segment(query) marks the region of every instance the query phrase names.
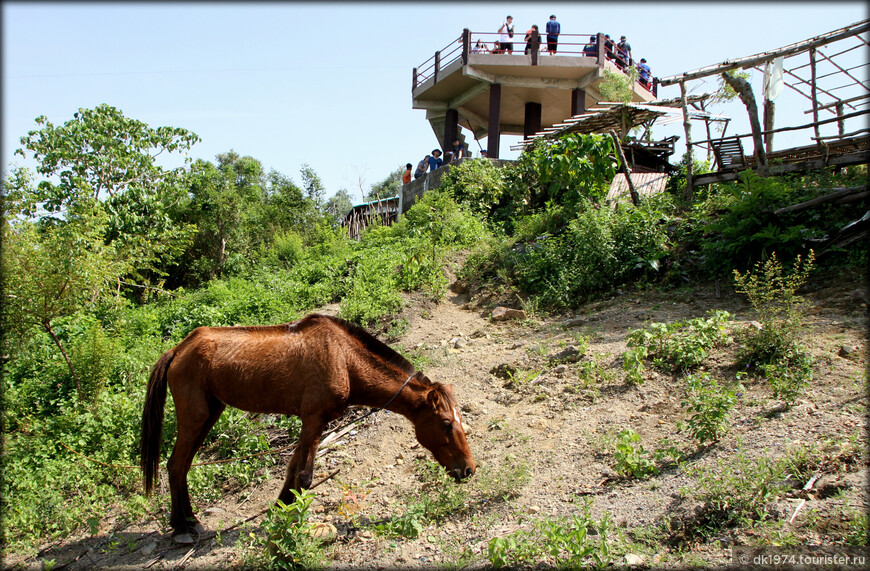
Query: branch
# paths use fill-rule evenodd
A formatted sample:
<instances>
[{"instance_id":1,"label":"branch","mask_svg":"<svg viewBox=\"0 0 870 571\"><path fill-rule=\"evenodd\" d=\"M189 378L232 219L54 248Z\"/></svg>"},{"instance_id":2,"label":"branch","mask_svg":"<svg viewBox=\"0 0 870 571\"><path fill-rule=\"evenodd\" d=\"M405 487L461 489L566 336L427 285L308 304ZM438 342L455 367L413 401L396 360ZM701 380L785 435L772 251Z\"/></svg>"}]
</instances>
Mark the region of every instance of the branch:
<instances>
[{"instance_id":1,"label":"branch","mask_svg":"<svg viewBox=\"0 0 870 571\"><path fill-rule=\"evenodd\" d=\"M804 202L784 207L774 211L774 215L780 215L784 213L804 210L827 202L836 201L842 198L862 191L866 191L867 187L865 184L861 186L835 189L829 189L833 192L812 199Z\"/></svg>"}]
</instances>

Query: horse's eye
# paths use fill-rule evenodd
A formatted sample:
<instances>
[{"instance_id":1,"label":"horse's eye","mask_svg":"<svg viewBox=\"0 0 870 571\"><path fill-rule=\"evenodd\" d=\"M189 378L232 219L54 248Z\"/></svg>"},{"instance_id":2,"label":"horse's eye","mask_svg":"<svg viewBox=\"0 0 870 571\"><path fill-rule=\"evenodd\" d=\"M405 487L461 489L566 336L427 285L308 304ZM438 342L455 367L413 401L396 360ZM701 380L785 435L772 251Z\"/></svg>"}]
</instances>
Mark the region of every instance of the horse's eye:
<instances>
[{"instance_id":1,"label":"horse's eye","mask_svg":"<svg viewBox=\"0 0 870 571\"><path fill-rule=\"evenodd\" d=\"M451 420L447 419L443 419L442 422L442 428L447 431L449 431L453 429L453 424Z\"/></svg>"}]
</instances>

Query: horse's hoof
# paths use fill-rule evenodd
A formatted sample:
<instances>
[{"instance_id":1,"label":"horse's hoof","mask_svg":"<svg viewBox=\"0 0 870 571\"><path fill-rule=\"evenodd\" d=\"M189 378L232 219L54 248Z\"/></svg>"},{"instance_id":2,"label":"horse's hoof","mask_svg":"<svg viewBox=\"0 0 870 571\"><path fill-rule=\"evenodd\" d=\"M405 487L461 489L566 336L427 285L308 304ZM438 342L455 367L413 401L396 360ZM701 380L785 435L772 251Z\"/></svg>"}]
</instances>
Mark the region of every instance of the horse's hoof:
<instances>
[{"instance_id":1,"label":"horse's hoof","mask_svg":"<svg viewBox=\"0 0 870 571\"><path fill-rule=\"evenodd\" d=\"M199 539L203 534L205 530L201 524L197 522L194 526L189 526L181 530L174 532L172 538L172 542L179 544L192 544L199 540Z\"/></svg>"}]
</instances>

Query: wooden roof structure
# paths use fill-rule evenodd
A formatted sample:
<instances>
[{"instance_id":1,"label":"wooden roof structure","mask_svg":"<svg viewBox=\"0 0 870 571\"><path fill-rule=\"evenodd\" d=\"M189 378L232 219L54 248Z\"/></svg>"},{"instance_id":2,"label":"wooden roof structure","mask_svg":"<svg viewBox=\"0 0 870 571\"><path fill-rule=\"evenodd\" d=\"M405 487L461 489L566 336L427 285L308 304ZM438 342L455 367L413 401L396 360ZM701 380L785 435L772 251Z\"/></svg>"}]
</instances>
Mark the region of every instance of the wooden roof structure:
<instances>
[{"instance_id":1,"label":"wooden roof structure","mask_svg":"<svg viewBox=\"0 0 870 571\"><path fill-rule=\"evenodd\" d=\"M870 100L870 85L861 77L866 77L868 37L870 33L870 19L866 19L820 35L773 50L729 60L684 73L659 79L661 86L680 84L682 106L684 117L689 114L686 84L690 81L713 76L725 76L726 72L738 69L753 69L764 72L781 65L783 85L808 100L811 108L804 113L812 115L812 121L804 125L774 129L773 124L773 102L767 88L762 90L765 101L757 106L765 111L763 128L754 110L754 98L747 82L740 79L725 78L734 87L743 84L741 96L749 114L752 134L731 135L732 141L726 141L724 135L717 141L708 134L707 139L693 144L707 144L716 149L717 161L721 172L696 178L689 163L684 196L690 196L694 185L735 180L737 167L756 168L761 174L771 174L804 171L835 165L863 164L867 162L866 142L866 114L870 112L866 107ZM789 149L773 151L773 137L776 132L812 129L819 160L806 160L808 149L792 154ZM740 139L749 137L754 141L751 157L740 157L742 146ZM838 135L823 136L819 127L836 122ZM683 118L688 152L692 152L693 145L688 119ZM846 123L865 115L858 129L847 134ZM784 162L792 160L803 164L770 166L767 155ZM809 55L807 60L800 61L792 58ZM835 116L830 119L820 116L828 114Z\"/></svg>"}]
</instances>

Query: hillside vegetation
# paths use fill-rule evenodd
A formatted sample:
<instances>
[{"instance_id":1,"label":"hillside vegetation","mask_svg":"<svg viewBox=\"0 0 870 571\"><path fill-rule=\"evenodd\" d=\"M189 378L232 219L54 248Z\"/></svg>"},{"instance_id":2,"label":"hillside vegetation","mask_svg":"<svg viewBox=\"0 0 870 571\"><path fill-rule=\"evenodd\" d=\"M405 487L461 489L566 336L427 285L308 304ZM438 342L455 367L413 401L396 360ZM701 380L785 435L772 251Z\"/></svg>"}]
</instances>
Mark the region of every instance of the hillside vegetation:
<instances>
[{"instance_id":1,"label":"hillside vegetation","mask_svg":"<svg viewBox=\"0 0 870 571\"><path fill-rule=\"evenodd\" d=\"M227 535L227 556L219 535L206 549L223 557L200 562L207 565L342 566L366 563L351 553L347 542L368 542L387 566L410 562L402 546L439 545L441 565L620 565L631 551L682 565L725 534L734 545L867 544L866 482L838 487L844 506L835 526L805 520L803 527L774 531L785 516L771 508L816 474L851 474L866 467L866 363L862 328L866 317L865 242L822 250L835 231L860 216L853 202L775 214L777 209L867 181L866 167L774 180L743 172L739 181L700 189L689 204L672 191L634 205L602 203L617 167L610 137L572 135L527 149L516 163L499 170L486 160L468 161L444 174L442 188L427 193L392 227L371 227L359 241L348 240L338 222L344 206L328 200L316 172L303 167L300 184L232 151L171 170L158 166L156 155L188 150L199 138L183 129L149 127L106 105L80 112L61 127L38 118L38 129L23 137L21 154L36 159L37 172L13 168L3 181L2 504L4 558L23 565L45 562L86 565L85 549L93 562L142 565L152 558L141 552L167 529L168 495L143 496L137 449L146 378L157 357L200 325L283 324L315 310L332 312L376 332L422 369L452 381L474 425L471 446L489 465L468 486L454 487L425 459L404 464L419 489L392 512L365 511L367 488L350 443L340 479ZM538 449L527 428L539 419L553 435L583 410L597 416L622 400L649 416L670 390L677 404L655 418L670 427L636 431L629 417L600 429L585 424L590 455L619 488L653 480L650 491L692 479L693 513L657 506L674 518L631 527L617 505L597 501L609 492L562 489L565 502L552 506L527 503L540 473L556 482L587 466L536 466L520 459ZM191 496L199 508L257 496L264 510L276 497L263 492L287 459L265 453L296 438L298 421L227 409L195 459L197 463L245 457L245 461L202 464L190 473ZM733 433L748 437L753 422L800 426L808 413L808 393L848 404L848 410L813 445L804 441L773 457L758 454L766 442L734 447ZM469 320L483 353L463 351L462 372L452 368L458 340L423 338L427 319L431 330L451 339L449 323ZM823 289L853 296L822 324L810 308ZM481 318L497 303L525 309L528 321L501 327ZM328 545L310 537L312 520L344 522L339 541ZM644 317L598 330L588 320L607 311ZM438 544L435 529L463 529L475 542ZM174 411L168 401L162 449L168 456L174 436ZM727 297L692 303L713 285ZM485 518L496 516L517 525L494 530ZM531 411L520 421L507 411L519 403ZM847 355L839 365L827 356L833 344ZM680 300L680 315L657 311ZM559 327L568 316L585 316L585 320Z\"/></svg>"}]
</instances>

